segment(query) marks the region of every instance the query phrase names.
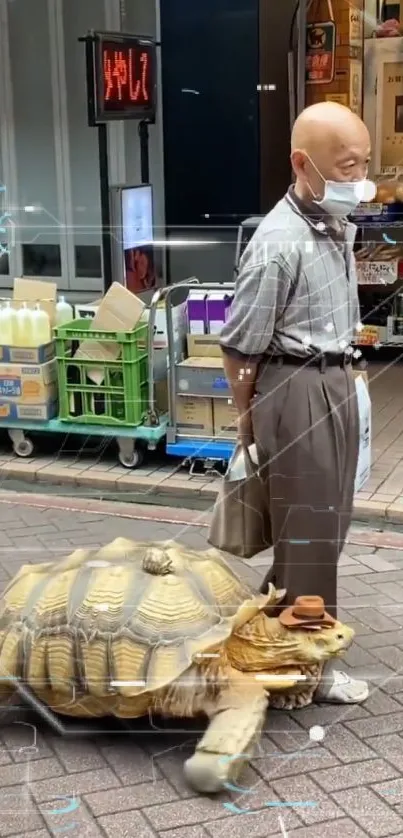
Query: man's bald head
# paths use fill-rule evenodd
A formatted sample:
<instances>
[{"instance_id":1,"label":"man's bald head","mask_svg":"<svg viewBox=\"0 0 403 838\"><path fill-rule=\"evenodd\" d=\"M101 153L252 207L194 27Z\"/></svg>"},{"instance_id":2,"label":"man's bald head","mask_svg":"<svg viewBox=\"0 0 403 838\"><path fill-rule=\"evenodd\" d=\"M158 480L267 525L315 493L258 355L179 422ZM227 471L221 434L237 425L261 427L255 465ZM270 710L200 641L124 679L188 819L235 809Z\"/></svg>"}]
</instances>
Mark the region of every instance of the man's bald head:
<instances>
[{"instance_id":1,"label":"man's bald head","mask_svg":"<svg viewBox=\"0 0 403 838\"><path fill-rule=\"evenodd\" d=\"M322 102L306 108L298 117L294 124L291 140L291 160L297 181L297 194L304 193L304 197L322 196L324 181L329 180L344 182L359 181L367 176L370 153L370 139L368 130L362 120L348 108L333 102Z\"/></svg>"}]
</instances>

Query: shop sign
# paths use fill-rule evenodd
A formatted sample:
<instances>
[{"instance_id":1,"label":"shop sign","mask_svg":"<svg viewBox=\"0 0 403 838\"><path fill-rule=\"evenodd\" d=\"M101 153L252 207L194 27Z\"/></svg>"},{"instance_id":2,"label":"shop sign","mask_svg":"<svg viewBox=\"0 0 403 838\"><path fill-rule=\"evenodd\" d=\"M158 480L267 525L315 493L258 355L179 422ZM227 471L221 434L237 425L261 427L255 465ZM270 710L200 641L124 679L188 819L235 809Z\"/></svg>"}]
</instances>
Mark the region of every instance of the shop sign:
<instances>
[{"instance_id":1,"label":"shop sign","mask_svg":"<svg viewBox=\"0 0 403 838\"><path fill-rule=\"evenodd\" d=\"M362 65L360 61L350 61L350 107L353 112L360 116L362 111Z\"/></svg>"},{"instance_id":2,"label":"shop sign","mask_svg":"<svg viewBox=\"0 0 403 838\"><path fill-rule=\"evenodd\" d=\"M380 343L380 328L376 326L372 325L366 325L356 336L354 342L358 345L375 345Z\"/></svg>"},{"instance_id":3,"label":"shop sign","mask_svg":"<svg viewBox=\"0 0 403 838\"><path fill-rule=\"evenodd\" d=\"M356 261L357 282L361 285L377 285L392 284L396 282L398 278L398 268L399 260L394 260L390 261Z\"/></svg>"},{"instance_id":4,"label":"shop sign","mask_svg":"<svg viewBox=\"0 0 403 838\"><path fill-rule=\"evenodd\" d=\"M306 84L327 84L332 82L334 78L335 59L336 30L334 21L332 21L308 24L306 28Z\"/></svg>"},{"instance_id":5,"label":"shop sign","mask_svg":"<svg viewBox=\"0 0 403 838\"><path fill-rule=\"evenodd\" d=\"M401 167L403 162L403 61L384 64L383 83L377 98L381 100L383 117L382 122L381 157L380 163L382 168L389 167Z\"/></svg>"},{"instance_id":6,"label":"shop sign","mask_svg":"<svg viewBox=\"0 0 403 838\"><path fill-rule=\"evenodd\" d=\"M359 42L361 44L363 37L363 16L358 9L350 8L349 25L349 40L350 44L355 42Z\"/></svg>"}]
</instances>

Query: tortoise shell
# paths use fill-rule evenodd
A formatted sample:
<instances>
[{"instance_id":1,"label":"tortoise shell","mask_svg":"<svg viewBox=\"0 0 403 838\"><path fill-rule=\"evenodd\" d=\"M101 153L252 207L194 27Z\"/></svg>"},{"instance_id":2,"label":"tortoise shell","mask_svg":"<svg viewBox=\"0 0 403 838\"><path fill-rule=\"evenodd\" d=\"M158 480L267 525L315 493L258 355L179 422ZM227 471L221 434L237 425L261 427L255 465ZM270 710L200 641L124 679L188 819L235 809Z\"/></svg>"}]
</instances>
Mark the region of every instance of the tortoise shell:
<instances>
[{"instance_id":1,"label":"tortoise shell","mask_svg":"<svg viewBox=\"0 0 403 838\"><path fill-rule=\"evenodd\" d=\"M104 698L118 695L133 699L169 684L184 673L197 658L224 643L233 629L234 617L254 593L236 575L217 550L195 551L172 541L143 543L118 539L98 551L77 550L62 561L23 566L7 588L0 603L0 678L7 676L20 679L46 701L53 694Z\"/></svg>"}]
</instances>

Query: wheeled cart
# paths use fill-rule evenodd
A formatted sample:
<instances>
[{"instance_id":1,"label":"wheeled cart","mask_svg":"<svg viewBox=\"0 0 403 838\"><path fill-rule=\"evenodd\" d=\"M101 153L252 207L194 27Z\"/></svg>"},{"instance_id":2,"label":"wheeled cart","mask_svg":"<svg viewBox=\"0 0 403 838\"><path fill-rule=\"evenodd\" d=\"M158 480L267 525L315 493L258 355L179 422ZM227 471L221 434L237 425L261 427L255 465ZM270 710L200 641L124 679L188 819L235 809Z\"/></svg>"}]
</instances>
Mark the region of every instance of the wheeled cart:
<instances>
[{"instance_id":1,"label":"wheeled cart","mask_svg":"<svg viewBox=\"0 0 403 838\"><path fill-rule=\"evenodd\" d=\"M73 434L90 437L94 436L111 437L117 440L119 463L126 468L133 469L141 465L147 450L155 450L157 446L165 437L168 424L168 417L166 413L159 415L155 401L154 360L154 328L157 305L164 296L166 288L155 291L150 305L146 344L141 363L146 362L141 375L147 384L147 398L143 421L123 424L117 419L107 424L104 419L93 414L93 422L90 415L83 416L83 421L69 421L69 401L77 389L85 404L90 404L93 397L94 386L83 383L84 377L78 385L64 386L60 408L59 417L44 421L8 419L0 423L0 428L7 431L15 454L20 457L29 458L34 452L34 442L30 435L35 433L64 434ZM76 321L56 330L56 343L61 336L65 343L69 343L70 339L77 339L83 326L83 321ZM114 387L114 364L108 364L111 368L105 391L105 397L111 404L115 391L121 399L121 389ZM63 354L63 348L57 352L60 374L66 379L66 367L70 360L66 357L58 357ZM128 410L133 412L132 393L127 394ZM106 335L90 332L94 339L105 340ZM181 293L179 284L169 288L172 293ZM135 364L129 364L131 378ZM192 285L198 283L196 279L186 283ZM126 341L127 335L121 335L122 341ZM127 377L127 361L122 362L126 366L125 373Z\"/></svg>"},{"instance_id":2,"label":"wheeled cart","mask_svg":"<svg viewBox=\"0 0 403 838\"><path fill-rule=\"evenodd\" d=\"M186 397L201 397L229 399L231 395L228 383L223 375L217 370L211 370L204 383L202 392L196 392L182 389L177 366L178 360L175 356L172 310L174 287L168 287L163 290L166 302L166 311L169 367L168 378L169 418L166 433L166 448L167 454L183 459L183 464L193 467L196 461L201 461L206 469L210 468L219 463L226 464L234 451L235 441L224 436L217 438L198 438L178 432L177 423L176 402L177 398ZM234 289L234 283L204 283L199 287L203 292L216 291L232 293ZM183 282L180 289L187 297L189 292L193 289L194 284L189 282Z\"/></svg>"},{"instance_id":3,"label":"wheeled cart","mask_svg":"<svg viewBox=\"0 0 403 838\"><path fill-rule=\"evenodd\" d=\"M65 422L58 419L52 419L44 422L8 421L6 429L11 440L14 453L19 457L28 458L34 453L34 443L28 432L60 434L74 434L90 436L114 437L118 446L118 457L120 464L126 468L134 469L141 465L147 450L155 450L158 444L165 436L168 418L165 414L164 416L159 417L157 425L141 425L131 428L120 427L119 429L101 425L83 425Z\"/></svg>"}]
</instances>

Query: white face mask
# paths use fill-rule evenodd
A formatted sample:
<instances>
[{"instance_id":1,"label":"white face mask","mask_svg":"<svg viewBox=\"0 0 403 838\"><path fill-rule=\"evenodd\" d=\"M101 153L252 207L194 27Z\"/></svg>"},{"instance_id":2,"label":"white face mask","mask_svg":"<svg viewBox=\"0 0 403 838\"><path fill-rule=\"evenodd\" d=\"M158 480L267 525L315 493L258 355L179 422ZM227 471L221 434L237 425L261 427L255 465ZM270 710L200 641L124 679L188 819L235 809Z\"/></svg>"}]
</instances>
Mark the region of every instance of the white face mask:
<instances>
[{"instance_id":1,"label":"white face mask","mask_svg":"<svg viewBox=\"0 0 403 838\"><path fill-rule=\"evenodd\" d=\"M309 159L311 163L325 183L323 199L313 199L314 203L328 214L334 217L343 217L349 214L355 210L360 202L365 201L367 202L372 201L376 193L376 185L371 181L365 178L359 181L349 182L345 182L333 181L324 179L314 163L309 156Z\"/></svg>"},{"instance_id":2,"label":"white face mask","mask_svg":"<svg viewBox=\"0 0 403 838\"><path fill-rule=\"evenodd\" d=\"M320 200L314 199L314 203L328 214L334 217L343 217L348 215L355 210L360 202L373 200L376 193L376 187L374 183L366 179L353 182L340 182L325 180L324 197Z\"/></svg>"}]
</instances>

